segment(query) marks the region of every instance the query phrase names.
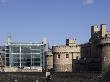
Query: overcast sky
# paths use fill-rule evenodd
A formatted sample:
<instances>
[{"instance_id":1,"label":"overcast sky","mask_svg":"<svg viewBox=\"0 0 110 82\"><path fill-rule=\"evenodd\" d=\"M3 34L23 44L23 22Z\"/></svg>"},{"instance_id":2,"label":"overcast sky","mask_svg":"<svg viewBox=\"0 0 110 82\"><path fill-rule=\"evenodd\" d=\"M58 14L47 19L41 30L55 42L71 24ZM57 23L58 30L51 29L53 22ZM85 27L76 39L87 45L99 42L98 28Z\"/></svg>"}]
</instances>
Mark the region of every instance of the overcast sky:
<instances>
[{"instance_id":1,"label":"overcast sky","mask_svg":"<svg viewBox=\"0 0 110 82\"><path fill-rule=\"evenodd\" d=\"M90 29L91 25L99 25L102 23L106 24L108 25L107 29L110 30L110 0L0 0L0 44L4 44L3 43L7 37L8 36L12 36L13 41L22 41L24 42L29 41L34 42L39 41L37 42L42 41L42 39L46 37L51 45L61 44L65 44L65 39L68 38L76 38L78 43L82 43L87 42L90 37Z\"/></svg>"}]
</instances>

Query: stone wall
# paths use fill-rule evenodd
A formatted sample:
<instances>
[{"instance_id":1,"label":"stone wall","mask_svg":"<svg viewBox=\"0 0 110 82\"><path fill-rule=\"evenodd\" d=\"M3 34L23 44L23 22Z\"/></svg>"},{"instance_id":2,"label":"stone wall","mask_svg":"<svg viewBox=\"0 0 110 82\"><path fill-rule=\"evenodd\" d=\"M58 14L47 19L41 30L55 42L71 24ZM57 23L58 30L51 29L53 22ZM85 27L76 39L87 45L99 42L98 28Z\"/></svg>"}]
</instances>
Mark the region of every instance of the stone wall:
<instances>
[{"instance_id":1,"label":"stone wall","mask_svg":"<svg viewBox=\"0 0 110 82\"><path fill-rule=\"evenodd\" d=\"M102 70L104 70L110 63L110 45L109 44L107 45L103 45L102 48L102 55L101 53L102 57Z\"/></svg>"},{"instance_id":2,"label":"stone wall","mask_svg":"<svg viewBox=\"0 0 110 82\"><path fill-rule=\"evenodd\" d=\"M55 72L71 72L76 70L72 70L76 67L73 67L73 60L76 59L80 59L80 46L77 45L73 46L68 46L64 45L62 46L54 46L52 47L53 59L53 64L54 68L53 66Z\"/></svg>"}]
</instances>

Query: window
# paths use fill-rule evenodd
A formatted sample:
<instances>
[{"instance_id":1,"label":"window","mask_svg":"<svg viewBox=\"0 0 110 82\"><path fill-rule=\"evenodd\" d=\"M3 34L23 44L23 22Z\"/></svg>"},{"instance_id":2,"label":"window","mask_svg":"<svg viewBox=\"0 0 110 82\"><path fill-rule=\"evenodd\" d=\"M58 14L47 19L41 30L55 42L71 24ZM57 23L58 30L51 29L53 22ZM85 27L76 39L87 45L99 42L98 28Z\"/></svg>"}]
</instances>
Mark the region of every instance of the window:
<instances>
[{"instance_id":1,"label":"window","mask_svg":"<svg viewBox=\"0 0 110 82\"><path fill-rule=\"evenodd\" d=\"M40 61L40 58L32 58L32 61Z\"/></svg>"},{"instance_id":2,"label":"window","mask_svg":"<svg viewBox=\"0 0 110 82\"><path fill-rule=\"evenodd\" d=\"M40 49L40 46L31 46L31 49Z\"/></svg>"},{"instance_id":3,"label":"window","mask_svg":"<svg viewBox=\"0 0 110 82\"><path fill-rule=\"evenodd\" d=\"M59 53L58 58L60 58L60 54Z\"/></svg>"},{"instance_id":4,"label":"window","mask_svg":"<svg viewBox=\"0 0 110 82\"><path fill-rule=\"evenodd\" d=\"M11 46L11 52L14 53L20 53L20 47L18 46ZM8 49L7 52L8 53L9 53Z\"/></svg>"},{"instance_id":5,"label":"window","mask_svg":"<svg viewBox=\"0 0 110 82\"><path fill-rule=\"evenodd\" d=\"M104 61L106 61L106 57L104 57Z\"/></svg>"},{"instance_id":6,"label":"window","mask_svg":"<svg viewBox=\"0 0 110 82\"><path fill-rule=\"evenodd\" d=\"M40 66L40 62L32 62L32 66Z\"/></svg>"},{"instance_id":7,"label":"window","mask_svg":"<svg viewBox=\"0 0 110 82\"><path fill-rule=\"evenodd\" d=\"M69 54L66 54L66 58L69 58Z\"/></svg>"},{"instance_id":8,"label":"window","mask_svg":"<svg viewBox=\"0 0 110 82\"><path fill-rule=\"evenodd\" d=\"M76 57L77 61L79 58L77 55Z\"/></svg>"}]
</instances>

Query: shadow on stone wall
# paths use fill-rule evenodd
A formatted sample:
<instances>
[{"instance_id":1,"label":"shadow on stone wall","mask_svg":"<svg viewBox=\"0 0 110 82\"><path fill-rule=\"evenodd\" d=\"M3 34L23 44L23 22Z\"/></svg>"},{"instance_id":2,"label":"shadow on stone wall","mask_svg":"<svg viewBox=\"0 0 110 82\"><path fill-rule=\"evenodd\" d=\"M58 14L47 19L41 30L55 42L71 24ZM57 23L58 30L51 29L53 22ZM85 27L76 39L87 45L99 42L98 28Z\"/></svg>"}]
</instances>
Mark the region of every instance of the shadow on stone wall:
<instances>
[{"instance_id":1,"label":"shadow on stone wall","mask_svg":"<svg viewBox=\"0 0 110 82\"><path fill-rule=\"evenodd\" d=\"M1 72L0 75L0 82L110 82L110 71L109 69L107 73L106 71L106 73L102 78L102 73L94 72L96 73L91 72L93 73L83 73L85 72L79 73L65 72L57 72L51 73L51 74L46 80L45 73L46 72L40 73L42 72L36 72L32 73L34 72L30 73L32 72L25 73L21 72L20 74L20 72L16 73L5 73Z\"/></svg>"}]
</instances>

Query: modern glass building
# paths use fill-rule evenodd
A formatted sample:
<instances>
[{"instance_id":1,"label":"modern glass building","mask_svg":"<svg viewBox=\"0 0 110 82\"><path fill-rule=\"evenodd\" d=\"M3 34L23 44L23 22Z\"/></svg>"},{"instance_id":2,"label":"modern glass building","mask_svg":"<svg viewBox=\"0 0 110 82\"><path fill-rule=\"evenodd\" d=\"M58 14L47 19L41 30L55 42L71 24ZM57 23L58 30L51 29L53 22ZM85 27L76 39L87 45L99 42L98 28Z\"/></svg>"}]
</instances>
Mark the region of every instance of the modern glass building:
<instances>
[{"instance_id":1,"label":"modern glass building","mask_svg":"<svg viewBox=\"0 0 110 82\"><path fill-rule=\"evenodd\" d=\"M43 69L45 69L45 57L46 53L48 50L48 45L45 41L40 43L31 43L33 42L25 43L17 42L13 42L9 40L7 44L4 46L6 47L5 50L6 51L5 56L5 66L7 67L11 67L24 68L28 67L32 68L41 67Z\"/></svg>"}]
</instances>

